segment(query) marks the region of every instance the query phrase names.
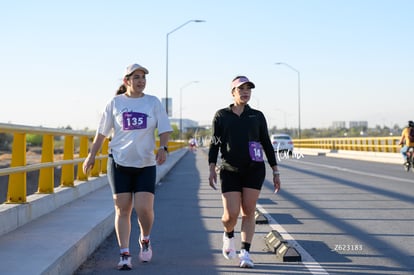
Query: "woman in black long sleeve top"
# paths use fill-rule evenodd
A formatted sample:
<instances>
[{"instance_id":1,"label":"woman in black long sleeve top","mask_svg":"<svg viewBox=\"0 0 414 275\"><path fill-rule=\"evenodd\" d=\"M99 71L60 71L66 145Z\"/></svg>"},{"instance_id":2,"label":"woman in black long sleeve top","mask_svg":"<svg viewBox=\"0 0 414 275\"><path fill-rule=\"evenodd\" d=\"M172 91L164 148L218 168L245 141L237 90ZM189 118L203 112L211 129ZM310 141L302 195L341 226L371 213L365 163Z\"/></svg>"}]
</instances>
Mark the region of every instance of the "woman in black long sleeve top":
<instances>
[{"instance_id":1,"label":"woman in black long sleeve top","mask_svg":"<svg viewBox=\"0 0 414 275\"><path fill-rule=\"evenodd\" d=\"M224 227L223 242L223 254L226 259L236 258L236 251L234 241L234 231L240 211L242 215L241 236L240 267L253 268L254 264L250 257L249 252L255 229L255 216L256 204L265 176L265 167L263 149L273 172L273 182L276 193L280 188L280 182L274 150L269 138L266 121L262 112L253 109L247 104L251 96L251 89L256 87L246 76L239 76L232 80L232 94L235 102L228 107L217 111L213 121L213 134L210 146L209 157L210 174L209 179L210 186L216 189L217 175L215 170L219 151L221 152L220 176L223 206L222 222Z\"/></svg>"}]
</instances>

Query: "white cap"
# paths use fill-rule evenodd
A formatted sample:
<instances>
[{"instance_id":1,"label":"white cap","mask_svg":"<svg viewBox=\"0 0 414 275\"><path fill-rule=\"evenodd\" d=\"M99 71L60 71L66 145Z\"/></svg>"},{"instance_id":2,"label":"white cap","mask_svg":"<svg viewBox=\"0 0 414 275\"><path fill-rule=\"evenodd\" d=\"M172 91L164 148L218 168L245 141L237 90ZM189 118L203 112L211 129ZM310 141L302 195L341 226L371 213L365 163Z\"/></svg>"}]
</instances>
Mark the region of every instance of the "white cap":
<instances>
[{"instance_id":1,"label":"white cap","mask_svg":"<svg viewBox=\"0 0 414 275\"><path fill-rule=\"evenodd\" d=\"M138 64L132 64L128 66L127 66L125 70L124 77L125 77L132 74L134 71L139 70L143 71L146 74L150 73L149 72L146 68Z\"/></svg>"},{"instance_id":2,"label":"white cap","mask_svg":"<svg viewBox=\"0 0 414 275\"><path fill-rule=\"evenodd\" d=\"M243 76L239 76L241 77L238 77L234 80L232 81L231 85L231 89L237 88L238 87L246 83L248 83L250 86L250 88L255 88L255 87L254 83L250 81L247 77Z\"/></svg>"}]
</instances>

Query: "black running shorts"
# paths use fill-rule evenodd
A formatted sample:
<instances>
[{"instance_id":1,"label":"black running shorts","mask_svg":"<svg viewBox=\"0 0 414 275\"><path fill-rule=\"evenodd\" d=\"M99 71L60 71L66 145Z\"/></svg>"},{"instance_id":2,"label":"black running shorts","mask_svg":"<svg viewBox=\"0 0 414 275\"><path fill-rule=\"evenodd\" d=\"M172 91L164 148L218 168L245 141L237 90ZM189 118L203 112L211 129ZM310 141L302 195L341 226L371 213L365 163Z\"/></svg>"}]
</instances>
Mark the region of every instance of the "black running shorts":
<instances>
[{"instance_id":1,"label":"black running shorts","mask_svg":"<svg viewBox=\"0 0 414 275\"><path fill-rule=\"evenodd\" d=\"M155 193L156 170L156 166L151 166L140 168L130 167L126 167L116 164L112 157L108 157L107 174L109 183L111 187L113 194L126 193L146 192Z\"/></svg>"},{"instance_id":2,"label":"black running shorts","mask_svg":"<svg viewBox=\"0 0 414 275\"><path fill-rule=\"evenodd\" d=\"M221 187L222 193L230 192L234 191L238 192L242 192L242 188L250 188L254 189L261 190L265 177L265 166L264 162L254 162L242 169L238 169L238 171L230 171L226 169L221 168L220 173Z\"/></svg>"}]
</instances>

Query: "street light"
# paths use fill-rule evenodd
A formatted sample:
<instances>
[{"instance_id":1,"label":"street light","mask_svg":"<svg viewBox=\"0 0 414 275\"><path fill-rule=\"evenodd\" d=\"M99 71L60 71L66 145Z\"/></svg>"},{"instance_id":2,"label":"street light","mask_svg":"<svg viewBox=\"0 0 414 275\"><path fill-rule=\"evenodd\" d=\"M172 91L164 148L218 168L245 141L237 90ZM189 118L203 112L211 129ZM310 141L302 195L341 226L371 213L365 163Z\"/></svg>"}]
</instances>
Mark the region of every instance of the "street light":
<instances>
[{"instance_id":1,"label":"street light","mask_svg":"<svg viewBox=\"0 0 414 275\"><path fill-rule=\"evenodd\" d=\"M301 117L300 92L300 72L296 69L290 65L286 63L282 62L278 62L274 64L277 65L284 65L286 66L297 73L298 81L298 136L300 140L301 138Z\"/></svg>"},{"instance_id":2,"label":"street light","mask_svg":"<svg viewBox=\"0 0 414 275\"><path fill-rule=\"evenodd\" d=\"M182 134L183 130L182 125L182 95L183 89L189 86L194 83L198 83L200 81L192 81L188 83L180 88L180 138L182 141Z\"/></svg>"},{"instance_id":3,"label":"street light","mask_svg":"<svg viewBox=\"0 0 414 275\"><path fill-rule=\"evenodd\" d=\"M192 22L198 23L205 22L205 20L189 20L166 34L166 111L168 116L168 61L169 43L169 35L183 27L188 24Z\"/></svg>"},{"instance_id":4,"label":"street light","mask_svg":"<svg viewBox=\"0 0 414 275\"><path fill-rule=\"evenodd\" d=\"M282 113L283 113L284 117L284 128L287 129L287 112L281 109L277 108L274 110L279 111Z\"/></svg>"}]
</instances>

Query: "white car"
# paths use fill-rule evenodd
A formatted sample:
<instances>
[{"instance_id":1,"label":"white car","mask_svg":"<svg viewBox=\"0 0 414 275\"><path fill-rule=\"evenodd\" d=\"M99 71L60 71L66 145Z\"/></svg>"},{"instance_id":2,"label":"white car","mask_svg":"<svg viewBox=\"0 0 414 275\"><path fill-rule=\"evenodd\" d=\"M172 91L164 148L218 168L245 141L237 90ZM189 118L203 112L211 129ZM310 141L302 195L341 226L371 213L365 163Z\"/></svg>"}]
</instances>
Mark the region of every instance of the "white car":
<instances>
[{"instance_id":1,"label":"white car","mask_svg":"<svg viewBox=\"0 0 414 275\"><path fill-rule=\"evenodd\" d=\"M279 153L283 152L287 152L290 155L294 154L293 153L294 145L292 139L289 135L285 134L275 134L271 135L271 141L275 152Z\"/></svg>"}]
</instances>

